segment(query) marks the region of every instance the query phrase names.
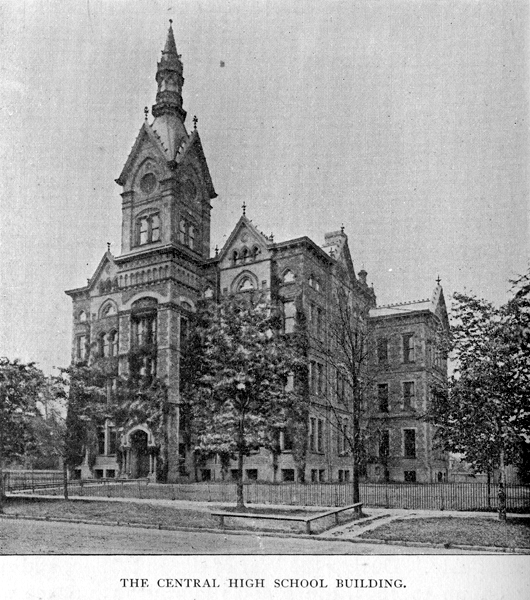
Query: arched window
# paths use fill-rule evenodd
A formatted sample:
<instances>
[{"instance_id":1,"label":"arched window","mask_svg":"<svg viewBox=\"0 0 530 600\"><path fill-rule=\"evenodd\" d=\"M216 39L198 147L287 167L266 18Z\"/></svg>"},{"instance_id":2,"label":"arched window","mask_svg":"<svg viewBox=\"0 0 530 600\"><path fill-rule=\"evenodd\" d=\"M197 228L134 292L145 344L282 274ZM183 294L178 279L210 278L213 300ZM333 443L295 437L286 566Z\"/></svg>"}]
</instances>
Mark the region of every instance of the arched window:
<instances>
[{"instance_id":1,"label":"arched window","mask_svg":"<svg viewBox=\"0 0 530 600\"><path fill-rule=\"evenodd\" d=\"M138 244L142 245L154 242L160 241L160 218L158 214L152 214L150 215L143 216L138 219Z\"/></svg>"},{"instance_id":2,"label":"arched window","mask_svg":"<svg viewBox=\"0 0 530 600\"><path fill-rule=\"evenodd\" d=\"M234 250L232 256L232 261L234 265L237 263L239 257L238 255L238 251L236 250Z\"/></svg>"},{"instance_id":3,"label":"arched window","mask_svg":"<svg viewBox=\"0 0 530 600\"><path fill-rule=\"evenodd\" d=\"M116 315L116 309L115 305L111 302L110 302L103 308L102 315L104 317L106 317Z\"/></svg>"},{"instance_id":4,"label":"arched window","mask_svg":"<svg viewBox=\"0 0 530 600\"><path fill-rule=\"evenodd\" d=\"M241 252L241 259L243 263L246 262L246 261L248 257L248 249L245 247L244 247Z\"/></svg>"},{"instance_id":5,"label":"arched window","mask_svg":"<svg viewBox=\"0 0 530 600\"><path fill-rule=\"evenodd\" d=\"M109 355L109 341L107 336L106 333L101 333L98 340L99 344L99 352L100 356L104 357L108 357Z\"/></svg>"},{"instance_id":6,"label":"arched window","mask_svg":"<svg viewBox=\"0 0 530 600\"><path fill-rule=\"evenodd\" d=\"M111 331L108 335L108 338L109 356L113 357L118 355L118 332L114 330L115 331Z\"/></svg>"},{"instance_id":7,"label":"arched window","mask_svg":"<svg viewBox=\"0 0 530 600\"><path fill-rule=\"evenodd\" d=\"M256 260L259 253L260 252L258 246L254 246L252 249L251 254L252 260Z\"/></svg>"},{"instance_id":8,"label":"arched window","mask_svg":"<svg viewBox=\"0 0 530 600\"><path fill-rule=\"evenodd\" d=\"M286 283L293 283L295 280L295 276L293 272L289 269L288 269L284 272L283 277L283 282Z\"/></svg>"},{"instance_id":9,"label":"arched window","mask_svg":"<svg viewBox=\"0 0 530 600\"><path fill-rule=\"evenodd\" d=\"M191 250L195 249L195 228L192 224L189 227L189 237L188 244Z\"/></svg>"},{"instance_id":10,"label":"arched window","mask_svg":"<svg viewBox=\"0 0 530 600\"><path fill-rule=\"evenodd\" d=\"M81 322L86 322L87 318L85 311L80 311L78 315L78 321Z\"/></svg>"},{"instance_id":11,"label":"arched window","mask_svg":"<svg viewBox=\"0 0 530 600\"><path fill-rule=\"evenodd\" d=\"M254 289L254 285L249 277L244 277L240 282L238 286L238 290L236 291L241 292L250 291Z\"/></svg>"}]
</instances>

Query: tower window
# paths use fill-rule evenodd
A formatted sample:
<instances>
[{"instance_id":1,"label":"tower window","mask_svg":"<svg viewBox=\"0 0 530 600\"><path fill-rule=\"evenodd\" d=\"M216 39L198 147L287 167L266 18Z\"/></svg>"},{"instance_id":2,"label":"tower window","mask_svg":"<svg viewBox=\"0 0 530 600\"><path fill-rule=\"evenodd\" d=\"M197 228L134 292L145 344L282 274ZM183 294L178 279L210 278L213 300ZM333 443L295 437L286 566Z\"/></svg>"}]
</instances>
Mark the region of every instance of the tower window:
<instances>
[{"instance_id":1,"label":"tower window","mask_svg":"<svg viewBox=\"0 0 530 600\"><path fill-rule=\"evenodd\" d=\"M197 230L195 226L187 221L186 219L182 218L179 222L178 239L179 243L187 246L194 251L197 247Z\"/></svg>"},{"instance_id":2,"label":"tower window","mask_svg":"<svg viewBox=\"0 0 530 600\"><path fill-rule=\"evenodd\" d=\"M160 241L160 218L158 214L154 214L150 215L144 216L138 220L138 241L139 245L142 245L154 242Z\"/></svg>"},{"instance_id":3,"label":"tower window","mask_svg":"<svg viewBox=\"0 0 530 600\"><path fill-rule=\"evenodd\" d=\"M414 405L415 391L415 387L414 382L403 382L403 408L406 410L410 410Z\"/></svg>"}]
</instances>

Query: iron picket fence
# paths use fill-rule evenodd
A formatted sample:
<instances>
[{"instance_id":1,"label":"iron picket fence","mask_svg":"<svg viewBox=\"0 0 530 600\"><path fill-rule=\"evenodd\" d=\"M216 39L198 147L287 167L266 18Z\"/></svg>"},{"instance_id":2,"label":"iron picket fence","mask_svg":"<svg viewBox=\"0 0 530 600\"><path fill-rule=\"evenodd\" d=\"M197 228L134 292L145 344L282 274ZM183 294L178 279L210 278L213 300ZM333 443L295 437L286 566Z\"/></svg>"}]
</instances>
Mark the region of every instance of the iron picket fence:
<instances>
[{"instance_id":1,"label":"iron picket fence","mask_svg":"<svg viewBox=\"0 0 530 600\"><path fill-rule=\"evenodd\" d=\"M366 507L399 508L423 510L446 510L495 511L498 505L496 485L483 483L372 483L361 482L360 487L360 500ZM108 498L154 499L231 503L236 503L236 486L234 482L211 481L207 482L166 484L152 483L145 479L138 480L118 479L69 480L68 491L70 496L81 496ZM244 484L244 496L247 503L256 504L341 507L353 503L353 487L351 483L301 483L287 482L283 483L249 482ZM7 491L62 495L62 474L57 473L53 476L17 478L8 477ZM505 487L508 511L530 512L530 486L520 485L509 485Z\"/></svg>"}]
</instances>

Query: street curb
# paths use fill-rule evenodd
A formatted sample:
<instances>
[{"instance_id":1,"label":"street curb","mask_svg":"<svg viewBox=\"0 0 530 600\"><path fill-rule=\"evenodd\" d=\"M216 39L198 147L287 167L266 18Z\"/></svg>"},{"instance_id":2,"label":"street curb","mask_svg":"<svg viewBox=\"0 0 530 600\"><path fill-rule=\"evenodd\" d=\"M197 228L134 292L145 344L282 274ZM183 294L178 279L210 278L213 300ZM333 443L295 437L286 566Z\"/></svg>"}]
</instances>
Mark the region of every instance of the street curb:
<instances>
[{"instance_id":1,"label":"street curb","mask_svg":"<svg viewBox=\"0 0 530 600\"><path fill-rule=\"evenodd\" d=\"M409 547L428 548L458 549L470 551L489 552L512 554L530 554L530 549L493 546L475 546L459 544L448 544L421 542L414 542L395 540L384 540L373 538L341 538L326 536L321 534L313 535L277 532L264 532L249 530L217 529L205 528L154 525L148 524L113 521L101 521L43 517L34 516L1 514L0 519L15 520L42 521L64 523L136 528L166 531L176 531L213 533L223 535L256 535L260 537L273 537L297 539L309 539L315 541L348 542L353 543L363 543L381 545L392 545Z\"/></svg>"}]
</instances>

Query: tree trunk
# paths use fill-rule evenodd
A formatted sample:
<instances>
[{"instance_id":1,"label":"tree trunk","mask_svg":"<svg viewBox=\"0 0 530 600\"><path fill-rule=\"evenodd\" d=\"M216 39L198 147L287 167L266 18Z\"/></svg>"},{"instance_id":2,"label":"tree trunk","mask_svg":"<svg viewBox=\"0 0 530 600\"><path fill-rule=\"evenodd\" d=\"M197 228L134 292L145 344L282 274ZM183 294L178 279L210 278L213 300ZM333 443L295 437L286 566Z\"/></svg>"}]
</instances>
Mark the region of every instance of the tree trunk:
<instances>
[{"instance_id":1,"label":"tree trunk","mask_svg":"<svg viewBox=\"0 0 530 600\"><path fill-rule=\"evenodd\" d=\"M505 483L506 480L505 471L504 448L501 448L500 454L499 465L499 477L498 500L498 506L499 520L506 521L507 518Z\"/></svg>"},{"instance_id":2,"label":"tree trunk","mask_svg":"<svg viewBox=\"0 0 530 600\"><path fill-rule=\"evenodd\" d=\"M0 415L0 514L4 513L4 482L3 461L3 420Z\"/></svg>"},{"instance_id":3,"label":"tree trunk","mask_svg":"<svg viewBox=\"0 0 530 600\"><path fill-rule=\"evenodd\" d=\"M68 473L66 461L67 460L63 459L63 483L64 499L67 500L69 499L68 492Z\"/></svg>"},{"instance_id":4,"label":"tree trunk","mask_svg":"<svg viewBox=\"0 0 530 600\"><path fill-rule=\"evenodd\" d=\"M238 509L245 509L244 499L243 478L244 452L244 414L242 413L240 417L238 439L238 458L237 481L237 488L236 492L237 504Z\"/></svg>"},{"instance_id":5,"label":"tree trunk","mask_svg":"<svg viewBox=\"0 0 530 600\"><path fill-rule=\"evenodd\" d=\"M359 475L359 439L360 435L359 412L359 398L357 398L357 393L354 394L354 404L352 414L352 423L353 459L352 482L352 499L354 504L360 502Z\"/></svg>"}]
</instances>

